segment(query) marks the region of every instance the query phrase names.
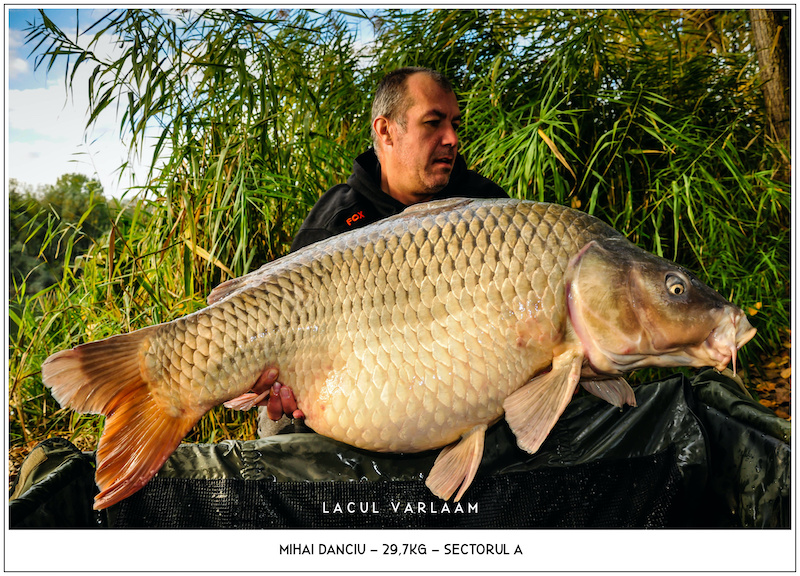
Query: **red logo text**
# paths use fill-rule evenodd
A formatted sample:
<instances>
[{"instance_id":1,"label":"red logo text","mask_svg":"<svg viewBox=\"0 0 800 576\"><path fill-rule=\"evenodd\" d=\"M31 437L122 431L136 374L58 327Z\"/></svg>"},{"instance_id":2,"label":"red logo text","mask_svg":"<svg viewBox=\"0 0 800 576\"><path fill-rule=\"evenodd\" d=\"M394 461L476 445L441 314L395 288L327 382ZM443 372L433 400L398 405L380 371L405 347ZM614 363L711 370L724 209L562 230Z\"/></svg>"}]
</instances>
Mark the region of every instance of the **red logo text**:
<instances>
[{"instance_id":1,"label":"red logo text","mask_svg":"<svg viewBox=\"0 0 800 576\"><path fill-rule=\"evenodd\" d=\"M359 211L346 220L347 226L351 226L356 222L364 218L363 211Z\"/></svg>"}]
</instances>

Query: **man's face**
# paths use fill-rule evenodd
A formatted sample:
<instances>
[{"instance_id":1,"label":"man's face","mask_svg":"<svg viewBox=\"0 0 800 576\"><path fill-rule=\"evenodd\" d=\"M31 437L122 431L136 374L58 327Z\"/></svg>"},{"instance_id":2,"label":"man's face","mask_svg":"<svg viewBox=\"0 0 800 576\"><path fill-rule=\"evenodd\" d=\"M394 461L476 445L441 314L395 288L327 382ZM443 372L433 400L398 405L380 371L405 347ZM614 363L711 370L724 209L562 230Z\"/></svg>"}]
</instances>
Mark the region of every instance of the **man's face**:
<instances>
[{"instance_id":1,"label":"man's face","mask_svg":"<svg viewBox=\"0 0 800 576\"><path fill-rule=\"evenodd\" d=\"M460 109L454 93L445 91L432 79L422 72L411 76L407 79L407 93L413 103L406 113L406 124L404 129L398 122L388 121L391 143L383 147L382 169L384 178L388 180L391 195L408 204L424 201L447 185L453 168L458 146L457 130L461 121Z\"/></svg>"}]
</instances>

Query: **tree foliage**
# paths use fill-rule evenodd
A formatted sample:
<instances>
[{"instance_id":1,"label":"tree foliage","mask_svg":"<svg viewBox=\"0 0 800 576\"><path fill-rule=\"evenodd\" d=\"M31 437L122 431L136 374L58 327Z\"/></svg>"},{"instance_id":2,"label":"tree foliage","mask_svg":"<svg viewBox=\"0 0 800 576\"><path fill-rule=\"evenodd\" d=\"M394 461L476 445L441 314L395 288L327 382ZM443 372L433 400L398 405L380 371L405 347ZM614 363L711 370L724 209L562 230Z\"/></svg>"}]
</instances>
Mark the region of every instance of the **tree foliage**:
<instances>
[{"instance_id":1,"label":"tree foliage","mask_svg":"<svg viewBox=\"0 0 800 576\"><path fill-rule=\"evenodd\" d=\"M43 186L37 192L12 178L9 183L9 293L13 299L21 287L26 295L32 295L53 284L62 276L64 266L74 263L75 258L88 251L110 226L110 210L99 181L80 174L65 174L60 177L54 185Z\"/></svg>"},{"instance_id":2,"label":"tree foliage","mask_svg":"<svg viewBox=\"0 0 800 576\"><path fill-rule=\"evenodd\" d=\"M41 67L65 62L67 87L90 92L90 122L105 110L119 109L120 131L139 153L152 153L150 180L126 210L114 214L112 230L38 299L22 301L19 322L28 330L12 346L11 379L13 405L24 414L26 397L36 397L52 413L35 369L48 353L88 340L174 318L203 307L205 295L220 281L242 274L286 252L306 212L327 188L347 178L353 158L369 146L369 114L373 91L385 70L413 64L437 68L454 80L464 113L463 150L469 164L517 197L563 203L596 214L646 248L680 262L752 314L760 336L744 350L750 356L780 345L783 329L789 326L790 280L790 190L776 177L775 140L769 138L747 10L386 10L351 13L338 11L150 10L111 10L77 34L65 34L43 12L27 33ZM216 433L253 435L253 424L216 410L202 422L196 437L212 441ZM118 51L107 57L98 49L106 36L114 39ZM88 86L75 84L78 69L90 70ZM359 24L374 28L365 39ZM37 330L46 317L48 331Z\"/></svg>"}]
</instances>

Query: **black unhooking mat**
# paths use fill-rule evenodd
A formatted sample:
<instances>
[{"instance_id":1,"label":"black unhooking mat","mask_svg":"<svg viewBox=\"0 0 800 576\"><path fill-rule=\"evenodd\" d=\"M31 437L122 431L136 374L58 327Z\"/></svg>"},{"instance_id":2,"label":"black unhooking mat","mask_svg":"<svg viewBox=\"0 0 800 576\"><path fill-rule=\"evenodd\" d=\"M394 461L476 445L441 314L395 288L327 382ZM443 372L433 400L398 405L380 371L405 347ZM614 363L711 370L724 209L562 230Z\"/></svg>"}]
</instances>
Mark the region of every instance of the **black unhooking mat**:
<instances>
[{"instance_id":1,"label":"black unhooking mat","mask_svg":"<svg viewBox=\"0 0 800 576\"><path fill-rule=\"evenodd\" d=\"M155 478L138 493L103 512L92 511L94 459L62 439L45 440L24 462L9 504L9 527L224 528L302 527L307 528L414 528L437 527L494 528L559 527L790 527L790 425L747 397L732 380L708 369L690 381L681 375L636 388L638 407L620 410L592 396L574 398L538 453L532 456L518 449L505 422L497 423L487 434L484 457L475 480L459 503L445 502L431 495L423 483L438 451L407 455L385 455L359 450L312 433L297 432L254 441L227 441L211 445L181 445Z\"/></svg>"}]
</instances>

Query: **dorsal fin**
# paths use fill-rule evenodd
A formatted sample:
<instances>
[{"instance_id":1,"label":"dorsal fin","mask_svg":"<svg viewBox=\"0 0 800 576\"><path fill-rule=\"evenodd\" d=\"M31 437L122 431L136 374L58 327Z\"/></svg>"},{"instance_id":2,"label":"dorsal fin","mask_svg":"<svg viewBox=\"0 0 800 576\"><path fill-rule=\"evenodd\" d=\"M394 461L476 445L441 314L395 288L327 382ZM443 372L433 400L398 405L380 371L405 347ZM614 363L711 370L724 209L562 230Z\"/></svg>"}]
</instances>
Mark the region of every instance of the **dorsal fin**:
<instances>
[{"instance_id":1,"label":"dorsal fin","mask_svg":"<svg viewBox=\"0 0 800 576\"><path fill-rule=\"evenodd\" d=\"M402 215L409 215L434 214L454 209L460 206L472 203L475 199L467 198L446 198L448 199L437 200L426 202L417 203L410 206L403 210Z\"/></svg>"},{"instance_id":2,"label":"dorsal fin","mask_svg":"<svg viewBox=\"0 0 800 576\"><path fill-rule=\"evenodd\" d=\"M225 281L214 288L207 297L207 304L211 305L223 299L240 290L244 289L261 281L261 273L274 264L276 260L267 263L260 268L243 276ZM409 215L414 217L448 211L473 202L472 198L448 198L445 199L419 203L410 206L394 217ZM308 249L311 246L305 246L295 253Z\"/></svg>"},{"instance_id":3,"label":"dorsal fin","mask_svg":"<svg viewBox=\"0 0 800 576\"><path fill-rule=\"evenodd\" d=\"M237 291L261 281L261 275L268 267L273 266L277 259L265 264L261 267L240 277L230 279L216 286L207 296L207 304L211 305L227 297Z\"/></svg>"},{"instance_id":4,"label":"dorsal fin","mask_svg":"<svg viewBox=\"0 0 800 576\"><path fill-rule=\"evenodd\" d=\"M242 283L243 276L225 281L214 288L207 296L207 304L211 305L218 301L223 299L237 289Z\"/></svg>"}]
</instances>

